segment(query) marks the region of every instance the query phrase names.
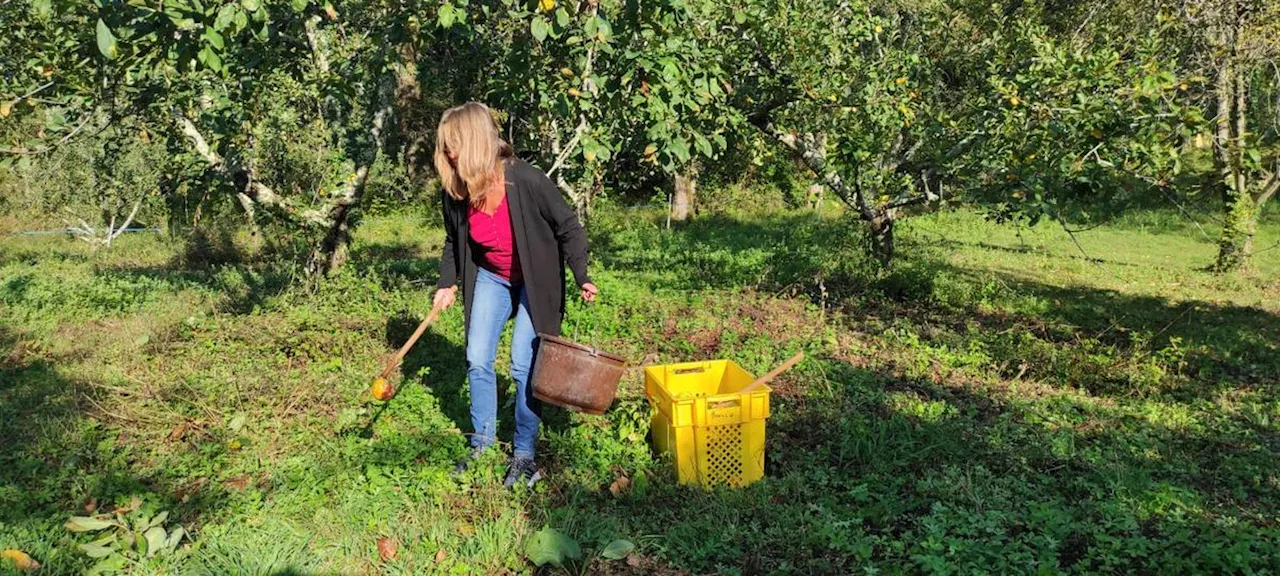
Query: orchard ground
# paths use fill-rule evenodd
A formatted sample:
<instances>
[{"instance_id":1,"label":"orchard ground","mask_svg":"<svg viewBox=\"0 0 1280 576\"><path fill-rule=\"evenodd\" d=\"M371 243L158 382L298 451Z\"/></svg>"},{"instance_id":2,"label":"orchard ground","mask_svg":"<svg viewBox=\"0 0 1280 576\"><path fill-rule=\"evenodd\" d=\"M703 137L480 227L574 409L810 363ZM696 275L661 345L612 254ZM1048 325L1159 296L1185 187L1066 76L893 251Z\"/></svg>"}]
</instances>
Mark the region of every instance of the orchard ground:
<instances>
[{"instance_id":1,"label":"orchard ground","mask_svg":"<svg viewBox=\"0 0 1280 576\"><path fill-rule=\"evenodd\" d=\"M407 357L395 399L380 405L367 398L368 381L427 311L442 234L429 215L370 215L358 229L349 264L314 292L299 286L281 259L247 239L210 238L189 247L165 237L132 233L97 255L74 239L8 235L33 223L10 219L0 224L0 548L23 549L45 565L41 573L78 573L92 564L62 525L73 515L141 502L141 515L165 510L192 535L175 554L144 561L135 571L225 574L524 573L536 570L524 551L531 534L549 526L579 541L585 557L558 569L572 573L1126 573L1249 573L1280 568L1280 220L1264 221L1250 273L1223 277L1202 271L1214 259L1216 235L1167 212L1136 215L1078 235L1079 247L1055 224L1018 231L961 210L914 218L900 224L900 260L887 272L862 257L860 226L835 214L780 212L708 215L667 230L656 211L605 209L589 223L601 304L572 304L566 334L645 364L727 357L758 374L800 350L810 358L776 383L768 432L767 478L744 490L705 491L678 486L646 442L648 411L639 368L628 371L616 407L606 417L579 417L548 408L540 449L550 477L535 491L502 491L498 456L461 481L449 477L468 428L461 310L449 310ZM617 538L636 544L631 560L604 560L599 551ZM377 539L395 539L395 557L380 559Z\"/></svg>"}]
</instances>

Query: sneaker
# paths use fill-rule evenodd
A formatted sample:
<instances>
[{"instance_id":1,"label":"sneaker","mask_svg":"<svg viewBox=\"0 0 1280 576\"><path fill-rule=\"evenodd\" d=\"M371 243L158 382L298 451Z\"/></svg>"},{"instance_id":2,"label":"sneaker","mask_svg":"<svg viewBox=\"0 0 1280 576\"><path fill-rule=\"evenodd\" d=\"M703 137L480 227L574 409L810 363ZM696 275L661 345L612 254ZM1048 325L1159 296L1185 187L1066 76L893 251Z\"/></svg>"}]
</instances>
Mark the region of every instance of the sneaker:
<instances>
[{"instance_id":1,"label":"sneaker","mask_svg":"<svg viewBox=\"0 0 1280 576\"><path fill-rule=\"evenodd\" d=\"M481 457L488 448L488 446L472 446L469 450L466 456L456 463L453 473L455 475L459 475L467 471L473 463Z\"/></svg>"},{"instance_id":2,"label":"sneaker","mask_svg":"<svg viewBox=\"0 0 1280 576\"><path fill-rule=\"evenodd\" d=\"M516 457L512 459L508 472L504 481L504 487L510 488L519 483L523 482L527 487L532 488L542 477L541 471L535 461L531 458Z\"/></svg>"}]
</instances>

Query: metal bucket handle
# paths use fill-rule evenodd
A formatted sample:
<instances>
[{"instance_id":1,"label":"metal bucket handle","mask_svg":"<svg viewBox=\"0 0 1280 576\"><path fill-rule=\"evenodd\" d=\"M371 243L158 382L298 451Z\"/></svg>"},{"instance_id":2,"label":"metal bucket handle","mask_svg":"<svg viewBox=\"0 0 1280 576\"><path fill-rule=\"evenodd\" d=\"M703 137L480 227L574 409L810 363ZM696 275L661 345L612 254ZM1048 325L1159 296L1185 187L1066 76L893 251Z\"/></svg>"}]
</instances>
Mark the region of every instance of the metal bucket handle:
<instances>
[{"instance_id":1,"label":"metal bucket handle","mask_svg":"<svg viewBox=\"0 0 1280 576\"><path fill-rule=\"evenodd\" d=\"M594 310L591 316L591 325L587 336L589 344L588 348L593 357L599 355L599 350L597 344L597 320ZM584 310L588 307L595 306L594 302L588 301L584 303ZM574 325L576 329L581 325L580 321L575 321ZM600 295L597 292L597 300Z\"/></svg>"}]
</instances>

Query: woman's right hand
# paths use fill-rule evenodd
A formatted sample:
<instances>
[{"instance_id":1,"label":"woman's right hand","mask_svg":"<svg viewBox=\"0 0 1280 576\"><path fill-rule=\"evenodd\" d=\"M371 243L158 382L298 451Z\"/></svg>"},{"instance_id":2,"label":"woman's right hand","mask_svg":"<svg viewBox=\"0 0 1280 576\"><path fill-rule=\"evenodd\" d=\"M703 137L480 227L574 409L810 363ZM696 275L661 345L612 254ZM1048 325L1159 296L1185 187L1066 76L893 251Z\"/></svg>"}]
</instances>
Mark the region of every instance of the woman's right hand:
<instances>
[{"instance_id":1,"label":"woman's right hand","mask_svg":"<svg viewBox=\"0 0 1280 576\"><path fill-rule=\"evenodd\" d=\"M433 307L443 310L448 308L453 305L456 300L456 293L458 288L456 285L451 287L438 289L434 296L433 303Z\"/></svg>"}]
</instances>

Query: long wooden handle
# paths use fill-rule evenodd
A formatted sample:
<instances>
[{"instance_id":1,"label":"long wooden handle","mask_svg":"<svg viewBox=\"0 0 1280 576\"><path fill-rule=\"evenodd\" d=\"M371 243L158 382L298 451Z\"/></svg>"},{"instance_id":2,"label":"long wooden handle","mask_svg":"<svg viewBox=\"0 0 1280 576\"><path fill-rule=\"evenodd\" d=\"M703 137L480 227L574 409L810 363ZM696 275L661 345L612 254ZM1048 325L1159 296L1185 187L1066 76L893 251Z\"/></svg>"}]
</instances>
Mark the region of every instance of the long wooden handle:
<instances>
[{"instance_id":1,"label":"long wooden handle","mask_svg":"<svg viewBox=\"0 0 1280 576\"><path fill-rule=\"evenodd\" d=\"M407 353L426 330L430 324L436 320L443 309L439 307L433 307L428 315L418 326L415 331L405 344L401 347L394 357L388 364L382 373L380 378L387 378L390 374L399 364Z\"/></svg>"},{"instance_id":2,"label":"long wooden handle","mask_svg":"<svg viewBox=\"0 0 1280 576\"><path fill-rule=\"evenodd\" d=\"M750 384L739 391L738 394L743 394L748 393L765 384L771 381L779 375L794 366L804 358L804 353L800 352L768 373L758 378Z\"/></svg>"}]
</instances>

